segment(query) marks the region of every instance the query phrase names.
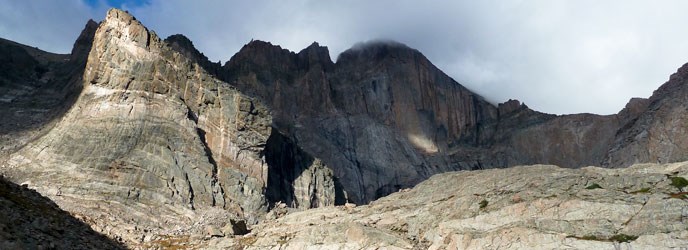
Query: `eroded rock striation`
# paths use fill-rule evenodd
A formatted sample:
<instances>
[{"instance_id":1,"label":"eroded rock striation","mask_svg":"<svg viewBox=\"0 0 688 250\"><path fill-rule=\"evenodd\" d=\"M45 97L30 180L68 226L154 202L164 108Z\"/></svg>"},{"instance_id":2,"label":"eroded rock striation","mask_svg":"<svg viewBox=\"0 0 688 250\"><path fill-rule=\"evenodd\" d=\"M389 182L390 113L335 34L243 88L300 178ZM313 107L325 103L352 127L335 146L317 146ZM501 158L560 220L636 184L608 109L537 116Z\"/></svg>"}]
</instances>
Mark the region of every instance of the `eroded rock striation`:
<instances>
[{"instance_id":1,"label":"eroded rock striation","mask_svg":"<svg viewBox=\"0 0 688 250\"><path fill-rule=\"evenodd\" d=\"M255 223L269 208L264 190L269 189L277 196L273 202L299 201L292 204L296 207L307 208L334 204L335 196L332 171L318 159L291 147L295 145L286 140L270 144L272 118L267 108L258 101L240 93L233 87L215 78L200 66L176 51L125 11L112 9L95 30L88 27L84 32L91 32L92 44L82 78L83 89L72 107L46 134L27 143L7 157L3 164L3 172L16 182L30 182L30 186L55 199L60 206L95 221L100 230L132 243L154 240L155 234L178 234L205 230L192 225L207 217L218 218L217 223L223 224L230 219L240 218ZM287 169L293 166L270 165L288 163L292 158L312 160L312 165L299 165L299 173L307 172L307 177L296 176L289 192L268 186L268 168ZM290 154L282 156L283 161L266 161L264 156L291 150ZM112 216L111 221L98 219L104 215ZM274 148L282 151L275 153L269 151ZM122 225L139 225L131 228Z\"/></svg>"}]
</instances>

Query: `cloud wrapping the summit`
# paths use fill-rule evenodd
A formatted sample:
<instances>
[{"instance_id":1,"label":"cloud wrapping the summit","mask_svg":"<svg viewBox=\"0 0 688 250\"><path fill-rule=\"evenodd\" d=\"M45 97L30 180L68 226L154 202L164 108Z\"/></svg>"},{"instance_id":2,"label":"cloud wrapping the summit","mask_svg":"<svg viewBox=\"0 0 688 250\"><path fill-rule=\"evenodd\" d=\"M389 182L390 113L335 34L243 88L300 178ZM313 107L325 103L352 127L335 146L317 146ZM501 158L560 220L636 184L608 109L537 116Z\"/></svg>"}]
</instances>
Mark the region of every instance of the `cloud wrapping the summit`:
<instances>
[{"instance_id":1,"label":"cloud wrapping the summit","mask_svg":"<svg viewBox=\"0 0 688 250\"><path fill-rule=\"evenodd\" d=\"M537 110L558 114L586 112L608 114L618 112L631 97L647 97L688 59L688 35L682 27L688 20L683 10L688 9L688 2L671 0L658 2L628 0L594 1L590 0L562 1L530 0L446 1L432 0L420 2L410 0L352 1L312 1L308 0L286 1L214 1L152 0L139 4L122 5L161 37L179 33L185 34L213 61L226 61L251 39L265 40L297 52L315 41L330 48L332 58L358 42L379 39L395 40L421 51L438 67L465 86L494 102L502 102L511 98L519 99ZM12 1L0 7L0 36L51 51L67 52L88 18L102 19L108 6L105 0L94 6L78 0L66 1Z\"/></svg>"}]
</instances>

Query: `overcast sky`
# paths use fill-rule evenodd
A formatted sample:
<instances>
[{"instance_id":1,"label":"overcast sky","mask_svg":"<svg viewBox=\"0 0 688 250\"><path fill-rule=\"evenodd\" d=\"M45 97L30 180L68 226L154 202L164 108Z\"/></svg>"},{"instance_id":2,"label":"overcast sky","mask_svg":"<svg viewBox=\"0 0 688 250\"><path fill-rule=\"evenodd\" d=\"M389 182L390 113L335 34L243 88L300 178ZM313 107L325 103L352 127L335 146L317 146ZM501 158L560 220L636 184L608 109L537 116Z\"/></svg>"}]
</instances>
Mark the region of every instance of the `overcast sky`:
<instances>
[{"instance_id":1,"label":"overcast sky","mask_svg":"<svg viewBox=\"0 0 688 250\"><path fill-rule=\"evenodd\" d=\"M494 103L516 98L539 111L560 114L588 112L602 114L617 113L631 97L647 97L688 59L688 34L685 27L688 22L688 1L634 1L630 0L606 1L589 0L553 1L548 0L442 1L385 0L379 1L352 0L348 1L199 1L177 0L31 0L4 0L0 7L0 37L37 47L52 52L67 53L88 19L102 20L110 5L126 9L163 38L176 33L184 34L213 61L226 61L251 39L265 40L297 52L314 41L329 47L333 60L342 52L357 42L378 39L396 40L422 52L438 67L456 80Z\"/></svg>"}]
</instances>

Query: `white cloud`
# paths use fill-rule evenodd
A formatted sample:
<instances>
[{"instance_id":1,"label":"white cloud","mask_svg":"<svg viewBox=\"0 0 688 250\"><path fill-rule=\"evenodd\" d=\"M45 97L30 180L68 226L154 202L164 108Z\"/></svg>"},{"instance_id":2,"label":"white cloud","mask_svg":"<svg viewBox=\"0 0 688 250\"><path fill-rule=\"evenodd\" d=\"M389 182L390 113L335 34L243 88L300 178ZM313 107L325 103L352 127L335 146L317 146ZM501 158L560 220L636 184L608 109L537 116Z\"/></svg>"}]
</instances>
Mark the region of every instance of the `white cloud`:
<instances>
[{"instance_id":1,"label":"white cloud","mask_svg":"<svg viewBox=\"0 0 688 250\"><path fill-rule=\"evenodd\" d=\"M163 37L178 33L186 34L197 47L214 61L226 61L251 39L265 40L297 52L314 41L331 48L332 58L357 42L374 39L392 39L406 44L424 53L434 64L464 85L491 100L501 102L511 98L519 99L537 110L554 113L570 113L587 112L609 114L619 111L631 97L647 97L688 59L688 33L684 32L683 24L688 23L688 16L683 13L688 7L686 1L664 1L660 2L619 0L605 1L582 0L558 1L537 0L523 1L445 1L433 0L420 2L408 0L294 1L214 1L154 0L148 5L128 10ZM0 36L39 47L50 51L67 52L87 19L94 16L100 19L105 13L103 8L89 9L80 1L11 1L0 8Z\"/></svg>"}]
</instances>

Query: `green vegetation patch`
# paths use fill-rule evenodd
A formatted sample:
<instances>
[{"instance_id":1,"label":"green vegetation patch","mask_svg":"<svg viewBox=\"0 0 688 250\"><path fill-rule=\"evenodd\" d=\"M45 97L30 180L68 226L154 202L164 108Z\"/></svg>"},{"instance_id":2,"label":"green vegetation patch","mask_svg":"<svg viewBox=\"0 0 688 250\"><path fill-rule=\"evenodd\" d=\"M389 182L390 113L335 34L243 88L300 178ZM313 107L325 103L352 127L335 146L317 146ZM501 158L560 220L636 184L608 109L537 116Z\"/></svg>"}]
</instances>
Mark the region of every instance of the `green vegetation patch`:
<instances>
[{"instance_id":1,"label":"green vegetation patch","mask_svg":"<svg viewBox=\"0 0 688 250\"><path fill-rule=\"evenodd\" d=\"M679 191L682 191L687 185L688 187L688 180L682 177L670 177L671 183L671 185L679 189Z\"/></svg>"},{"instance_id":2,"label":"green vegetation patch","mask_svg":"<svg viewBox=\"0 0 688 250\"><path fill-rule=\"evenodd\" d=\"M585 188L586 189L590 190L595 189L602 189L602 188L599 184L595 183L594 183L590 185Z\"/></svg>"},{"instance_id":3,"label":"green vegetation patch","mask_svg":"<svg viewBox=\"0 0 688 250\"><path fill-rule=\"evenodd\" d=\"M569 235L568 237L582 240L595 241L604 241L625 242L630 242L635 240L639 237L637 236L622 234L618 234L608 238L601 238L594 235L577 236Z\"/></svg>"},{"instance_id":4,"label":"green vegetation patch","mask_svg":"<svg viewBox=\"0 0 688 250\"><path fill-rule=\"evenodd\" d=\"M638 190L634 191L631 192L631 194L647 193L651 192L650 191L650 188L645 187L647 188L642 188Z\"/></svg>"},{"instance_id":5,"label":"green vegetation patch","mask_svg":"<svg viewBox=\"0 0 688 250\"><path fill-rule=\"evenodd\" d=\"M578 238L584 240L596 241L600 240L599 238L593 235L586 235Z\"/></svg>"},{"instance_id":6,"label":"green vegetation patch","mask_svg":"<svg viewBox=\"0 0 688 250\"><path fill-rule=\"evenodd\" d=\"M639 237L637 236L622 234L618 234L611 237L610 240L618 242L630 242L635 240Z\"/></svg>"},{"instance_id":7,"label":"green vegetation patch","mask_svg":"<svg viewBox=\"0 0 688 250\"><path fill-rule=\"evenodd\" d=\"M488 201L486 200L481 200L483 201L479 202L479 205L480 209L484 209L488 204Z\"/></svg>"}]
</instances>

